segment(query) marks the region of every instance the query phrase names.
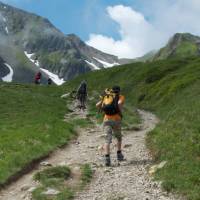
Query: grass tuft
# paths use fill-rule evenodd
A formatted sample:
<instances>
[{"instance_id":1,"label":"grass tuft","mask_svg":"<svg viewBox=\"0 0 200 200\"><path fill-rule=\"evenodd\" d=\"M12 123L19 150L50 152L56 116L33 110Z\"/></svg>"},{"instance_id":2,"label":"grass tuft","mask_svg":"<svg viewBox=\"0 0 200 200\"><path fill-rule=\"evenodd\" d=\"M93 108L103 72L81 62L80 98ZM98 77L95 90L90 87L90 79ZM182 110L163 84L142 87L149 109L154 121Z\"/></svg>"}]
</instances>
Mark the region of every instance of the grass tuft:
<instances>
[{"instance_id":1,"label":"grass tuft","mask_svg":"<svg viewBox=\"0 0 200 200\"><path fill-rule=\"evenodd\" d=\"M69 168L67 167L59 166L57 167L49 168L37 173L34 177L34 179L38 181L44 185L45 186L55 186L58 182L62 182L66 180L70 177L71 172Z\"/></svg>"},{"instance_id":2,"label":"grass tuft","mask_svg":"<svg viewBox=\"0 0 200 200\"><path fill-rule=\"evenodd\" d=\"M81 177L82 185L84 186L90 182L92 178L93 174L93 172L89 164L84 164L81 168Z\"/></svg>"}]
</instances>

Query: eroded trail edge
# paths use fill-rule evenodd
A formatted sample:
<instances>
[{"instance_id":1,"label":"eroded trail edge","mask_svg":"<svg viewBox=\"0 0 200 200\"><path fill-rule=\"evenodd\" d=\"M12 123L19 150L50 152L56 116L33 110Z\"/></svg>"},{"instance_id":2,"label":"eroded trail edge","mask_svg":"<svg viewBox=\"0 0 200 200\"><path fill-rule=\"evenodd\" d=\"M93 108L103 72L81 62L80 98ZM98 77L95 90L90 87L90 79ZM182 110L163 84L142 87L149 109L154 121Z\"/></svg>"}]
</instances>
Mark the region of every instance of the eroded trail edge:
<instances>
[{"instance_id":1,"label":"eroded trail edge","mask_svg":"<svg viewBox=\"0 0 200 200\"><path fill-rule=\"evenodd\" d=\"M174 200L179 198L162 191L159 183L153 182L147 171L148 166L152 165L152 159L145 145L145 135L154 128L158 122L156 116L148 112L139 110L139 113L142 119L141 131L124 131L123 134L123 152L127 160L119 164L116 160L116 150L113 142L111 155L112 163L112 167L104 167L103 162L103 154L101 146L104 142L104 139L101 126L97 124L90 128L79 130L79 136L77 140L73 142L65 148L55 151L49 158L44 160L43 162L53 166L66 165L72 166L76 164L90 163L95 172L93 180L86 190L77 194L75 198L77 200L118 200L122 199L127 200ZM31 198L31 192L34 190L38 183L33 181L33 175L47 166L38 165L38 167L31 172L24 176L16 182L12 184L0 193L0 200L23 200L21 199L30 200ZM86 113L81 113L77 111L72 115L76 115L77 118L86 118ZM69 114L66 118L71 118Z\"/></svg>"}]
</instances>

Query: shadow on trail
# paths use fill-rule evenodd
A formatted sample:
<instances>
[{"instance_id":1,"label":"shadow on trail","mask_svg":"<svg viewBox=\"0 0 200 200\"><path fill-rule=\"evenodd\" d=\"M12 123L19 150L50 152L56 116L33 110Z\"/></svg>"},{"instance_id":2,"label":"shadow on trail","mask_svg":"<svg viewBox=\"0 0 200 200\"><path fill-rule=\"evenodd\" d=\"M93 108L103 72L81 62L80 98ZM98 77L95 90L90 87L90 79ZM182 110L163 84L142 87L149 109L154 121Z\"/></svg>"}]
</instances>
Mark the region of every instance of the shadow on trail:
<instances>
[{"instance_id":1,"label":"shadow on trail","mask_svg":"<svg viewBox=\"0 0 200 200\"><path fill-rule=\"evenodd\" d=\"M149 159L145 159L143 160L132 160L127 163L127 165L131 165L135 166L140 165L149 165L153 163L153 160Z\"/></svg>"},{"instance_id":2,"label":"shadow on trail","mask_svg":"<svg viewBox=\"0 0 200 200\"><path fill-rule=\"evenodd\" d=\"M139 166L137 167L141 166L145 166L146 167L153 164L153 160L149 159L145 159L143 160L131 160L129 161L125 160L121 162L116 161L113 163L111 167L114 168L119 167L134 166ZM102 165L100 166L104 168L106 166Z\"/></svg>"}]
</instances>

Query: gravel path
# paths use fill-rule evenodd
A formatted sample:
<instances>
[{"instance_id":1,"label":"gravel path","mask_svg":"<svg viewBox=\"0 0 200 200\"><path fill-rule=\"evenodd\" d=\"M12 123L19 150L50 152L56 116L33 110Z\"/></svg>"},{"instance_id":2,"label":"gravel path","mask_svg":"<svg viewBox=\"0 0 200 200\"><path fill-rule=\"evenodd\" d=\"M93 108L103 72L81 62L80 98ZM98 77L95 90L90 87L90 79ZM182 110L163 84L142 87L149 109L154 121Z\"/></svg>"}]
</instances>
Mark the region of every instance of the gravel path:
<instances>
[{"instance_id":1,"label":"gravel path","mask_svg":"<svg viewBox=\"0 0 200 200\"><path fill-rule=\"evenodd\" d=\"M83 130L79 130L79 136L77 140L73 142L65 148L56 151L47 159L42 162L43 165L48 164L53 166L62 165L72 165L82 163L90 163L95 171L93 180L86 190L78 194L75 199L78 200L153 200L177 200L179 199L162 191L158 183L152 181L149 176L146 169L151 164L152 160L145 146L145 136L149 131L153 129L158 121L156 117L152 114L144 111L139 111L143 121L141 130L139 131L124 132L124 139L123 137L124 145L123 152L127 160L119 164L116 160L115 144L112 145L112 167L104 167L103 162L103 153L100 147L104 142L104 140L101 126L95 125L91 128L88 128ZM23 176L19 180L8 187L0 193L0 200L23 200L21 199L30 200L31 198L31 191L38 185L32 180L33 174L45 167L40 164L38 167L28 174ZM86 118L86 113L75 112L70 115L76 115L80 118ZM66 115L66 120L72 116Z\"/></svg>"},{"instance_id":2,"label":"gravel path","mask_svg":"<svg viewBox=\"0 0 200 200\"><path fill-rule=\"evenodd\" d=\"M77 196L76 200L145 200L175 200L179 199L162 191L158 183L152 181L149 176L147 172L147 167L152 163L152 159L147 150L145 144L145 135L154 128L158 121L158 119L152 114L148 112L143 111L139 111L143 121L142 128L140 131L130 132L124 132L124 139L123 137L124 145L123 152L127 160L119 164L116 160L116 151L113 144L112 155L111 154L112 162L112 167L107 168L101 166L102 158L101 153L96 150L96 146L102 144L104 140L99 136L101 132L101 128L97 127L95 132L91 133L86 133L79 138L81 144L76 149L76 154L80 153L82 158L84 162L91 162L92 159L94 163L94 166L97 162L97 166L95 168L95 176L93 180L88 189L82 192ZM89 146L90 148L86 148Z\"/></svg>"}]
</instances>

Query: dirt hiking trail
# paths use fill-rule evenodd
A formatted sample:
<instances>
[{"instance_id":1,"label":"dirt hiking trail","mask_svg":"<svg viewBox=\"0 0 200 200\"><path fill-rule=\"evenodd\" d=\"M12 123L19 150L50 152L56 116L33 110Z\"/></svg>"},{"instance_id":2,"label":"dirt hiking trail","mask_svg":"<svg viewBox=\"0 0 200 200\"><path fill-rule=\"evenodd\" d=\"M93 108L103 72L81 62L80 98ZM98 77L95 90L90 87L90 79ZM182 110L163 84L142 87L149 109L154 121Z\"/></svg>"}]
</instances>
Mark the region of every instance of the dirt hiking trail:
<instances>
[{"instance_id":1,"label":"dirt hiking trail","mask_svg":"<svg viewBox=\"0 0 200 200\"><path fill-rule=\"evenodd\" d=\"M114 139L111 149L112 153L111 155L112 163L112 167L104 167L103 153L101 147L104 142L102 127L96 124L93 127L79 130L79 137L66 147L62 149L59 149L50 155L50 157L44 160L34 169L29 173L23 176L18 180L0 192L0 200L31 200L31 192L36 188L37 183L33 181L33 175L37 172L43 169L49 165L55 166L62 165L67 165L72 166L76 164L90 163L94 171L94 176L91 183L87 187L85 190L77 194L75 198L77 200L178 200L178 198L161 190L159 183L153 182L150 177L147 171L147 167L151 165L152 159L145 145L145 135L154 128L158 121L158 119L151 113L143 111L139 111L142 121L141 130L137 131L123 131L123 152L126 160L120 163L117 162L116 157L116 151L114 143ZM72 117L81 118L87 118L87 112L81 112L77 110L65 116L66 121Z\"/></svg>"}]
</instances>

